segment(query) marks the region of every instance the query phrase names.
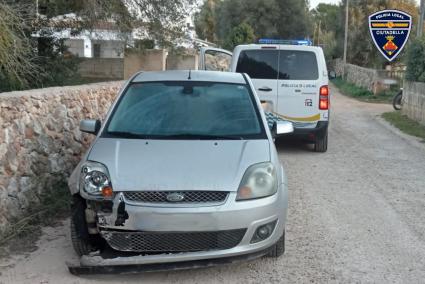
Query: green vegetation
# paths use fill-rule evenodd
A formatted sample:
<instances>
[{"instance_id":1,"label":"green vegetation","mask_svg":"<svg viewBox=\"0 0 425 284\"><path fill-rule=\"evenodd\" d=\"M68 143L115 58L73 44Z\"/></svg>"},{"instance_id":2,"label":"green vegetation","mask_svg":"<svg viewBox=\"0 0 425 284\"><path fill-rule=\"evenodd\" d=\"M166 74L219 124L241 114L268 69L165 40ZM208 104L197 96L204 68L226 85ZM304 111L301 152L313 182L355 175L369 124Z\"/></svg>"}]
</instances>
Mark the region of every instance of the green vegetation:
<instances>
[{"instance_id":1,"label":"green vegetation","mask_svg":"<svg viewBox=\"0 0 425 284\"><path fill-rule=\"evenodd\" d=\"M13 242L20 245L26 243L31 246L31 240L40 233L41 226L50 225L54 224L58 218L67 216L69 212L70 196L66 182L58 182L55 187L42 193L38 198L40 202L29 204L29 205L24 216L14 221L8 230L0 236L0 246L10 245L14 246Z\"/></svg>"},{"instance_id":2,"label":"green vegetation","mask_svg":"<svg viewBox=\"0 0 425 284\"><path fill-rule=\"evenodd\" d=\"M425 142L425 126L424 126L402 114L400 113L402 112L389 112L382 114L382 117L387 121L399 129L406 134L421 138L423 139L423 142Z\"/></svg>"},{"instance_id":3,"label":"green vegetation","mask_svg":"<svg viewBox=\"0 0 425 284\"><path fill-rule=\"evenodd\" d=\"M307 1L293 0L252 0L248 1L244 0L208 0L201 6L201 10L195 15L195 27L199 37L223 46L228 42L229 35L242 23L252 28L255 39L262 38L306 38L310 36L311 30L311 25Z\"/></svg>"},{"instance_id":4,"label":"green vegetation","mask_svg":"<svg viewBox=\"0 0 425 284\"><path fill-rule=\"evenodd\" d=\"M29 86L30 82L37 82L39 79L40 69L33 58L33 48L30 41L26 35L26 26L21 15L24 11L18 8L14 9L4 2L0 1L0 84L0 92L6 89L18 89Z\"/></svg>"},{"instance_id":5,"label":"green vegetation","mask_svg":"<svg viewBox=\"0 0 425 284\"><path fill-rule=\"evenodd\" d=\"M419 39L414 39L410 45L407 51L406 61L407 67L405 78L406 80L410 81L425 82L425 37Z\"/></svg>"},{"instance_id":6,"label":"green vegetation","mask_svg":"<svg viewBox=\"0 0 425 284\"><path fill-rule=\"evenodd\" d=\"M232 29L223 47L229 50L233 50L235 46L242 44L248 44L254 42L255 38L254 31L250 25L246 23L241 23L241 24Z\"/></svg>"},{"instance_id":7,"label":"green vegetation","mask_svg":"<svg viewBox=\"0 0 425 284\"><path fill-rule=\"evenodd\" d=\"M0 92L52 86L61 86L73 84L80 80L78 73L78 59L71 55L63 44L63 40L56 37L54 33L67 29L71 29L71 34L76 35L85 30L93 30L106 23L113 25L113 29L119 32L119 37L125 42L126 47L142 49L154 46L173 49L176 43L184 36L187 29L186 20L190 10L194 7L196 0L177 0L169 1L147 0L136 0L132 1L118 0L99 1L95 0L55 0L40 0L35 2L31 0L6 1L0 0ZM147 41L137 42L135 46L131 46L132 42L129 39L129 32L137 28L144 28L143 32L147 37ZM51 20L55 17L69 13L75 13L78 18L70 18L65 21ZM43 16L36 15L35 3L38 3L38 10Z\"/></svg>"},{"instance_id":8,"label":"green vegetation","mask_svg":"<svg viewBox=\"0 0 425 284\"><path fill-rule=\"evenodd\" d=\"M413 27L412 34L415 34L416 24L418 16L418 10L417 3L413 0L350 0L349 11L349 25L348 46L347 61L356 65L378 69L383 69L387 62L385 58L381 55L371 39L367 24L369 15L377 11L385 9L395 9L404 11L413 16ZM327 60L337 58L341 58L343 53L345 18L345 5L346 1L340 1L339 5L326 4L322 3L317 6L311 13L313 18L313 30L312 37L315 44L323 47ZM404 53L402 53L393 62L402 62Z\"/></svg>"},{"instance_id":9,"label":"green vegetation","mask_svg":"<svg viewBox=\"0 0 425 284\"><path fill-rule=\"evenodd\" d=\"M364 88L360 87L348 82L341 78L336 78L332 80L332 81L342 94L351 97L355 98L361 101L367 102L378 103L391 103L393 98L397 93L400 89L398 87L394 87L388 90L382 92L376 95L375 95L370 91Z\"/></svg>"},{"instance_id":10,"label":"green vegetation","mask_svg":"<svg viewBox=\"0 0 425 284\"><path fill-rule=\"evenodd\" d=\"M199 37L222 46L228 47L228 36L234 28L244 22L253 29L255 39L264 38L309 38L313 40L315 45L322 46L327 60L341 58L343 53L345 18L345 1L340 1L338 5L321 3L314 9L309 11L307 1L301 0L270 0L266 1L260 0L204 0L200 10L195 16L195 28ZM360 66L383 69L388 62L379 52L371 39L367 24L369 15L377 11L385 9L396 9L405 11L413 17L413 26L412 35L416 32L418 13L417 3L413 0L350 0L349 17L348 21L350 30L348 38L348 51L347 58L348 62ZM394 62L402 62L404 53L396 58Z\"/></svg>"}]
</instances>

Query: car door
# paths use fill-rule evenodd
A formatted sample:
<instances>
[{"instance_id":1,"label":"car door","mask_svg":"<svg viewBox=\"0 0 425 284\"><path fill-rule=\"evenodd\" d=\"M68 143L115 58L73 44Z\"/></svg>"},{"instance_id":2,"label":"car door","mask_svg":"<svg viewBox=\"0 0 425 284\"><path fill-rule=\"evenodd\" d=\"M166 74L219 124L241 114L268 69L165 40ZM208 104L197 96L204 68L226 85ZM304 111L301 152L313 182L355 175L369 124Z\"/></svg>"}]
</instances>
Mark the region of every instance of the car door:
<instances>
[{"instance_id":1,"label":"car door","mask_svg":"<svg viewBox=\"0 0 425 284\"><path fill-rule=\"evenodd\" d=\"M308 127L317 122L320 118L320 113L318 107L319 92L320 86L318 61L316 53L313 49L308 50L286 46L282 46L279 51L278 100L278 106L277 113L283 118L294 122L298 122L297 125L303 127Z\"/></svg>"},{"instance_id":2,"label":"car door","mask_svg":"<svg viewBox=\"0 0 425 284\"><path fill-rule=\"evenodd\" d=\"M231 62L233 53L227 50L217 48L205 47L200 48L200 55L199 70L222 71L230 71Z\"/></svg>"},{"instance_id":3,"label":"car door","mask_svg":"<svg viewBox=\"0 0 425 284\"><path fill-rule=\"evenodd\" d=\"M236 47L235 49L232 67L232 71L240 73L245 73L249 75L252 80L254 86L265 111L268 112L274 112L277 110L278 100L278 83L277 79L278 75L278 59L279 53L278 46L274 45L246 45Z\"/></svg>"}]
</instances>

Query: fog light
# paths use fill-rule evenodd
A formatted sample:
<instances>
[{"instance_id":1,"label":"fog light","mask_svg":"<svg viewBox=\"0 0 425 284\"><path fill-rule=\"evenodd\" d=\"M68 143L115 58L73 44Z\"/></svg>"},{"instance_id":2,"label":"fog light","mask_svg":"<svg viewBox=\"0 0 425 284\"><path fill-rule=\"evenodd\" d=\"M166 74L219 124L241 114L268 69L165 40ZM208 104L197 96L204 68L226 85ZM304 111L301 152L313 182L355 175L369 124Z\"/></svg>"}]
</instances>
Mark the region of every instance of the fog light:
<instances>
[{"instance_id":1,"label":"fog light","mask_svg":"<svg viewBox=\"0 0 425 284\"><path fill-rule=\"evenodd\" d=\"M264 225L259 226L255 232L254 235L251 240L251 243L256 243L264 240L268 238L272 234L275 227L277 221L275 219L275 221L268 223Z\"/></svg>"},{"instance_id":2,"label":"fog light","mask_svg":"<svg viewBox=\"0 0 425 284\"><path fill-rule=\"evenodd\" d=\"M263 239L267 238L270 234L271 233L270 228L269 226L261 226L257 231L257 235L262 239Z\"/></svg>"}]
</instances>

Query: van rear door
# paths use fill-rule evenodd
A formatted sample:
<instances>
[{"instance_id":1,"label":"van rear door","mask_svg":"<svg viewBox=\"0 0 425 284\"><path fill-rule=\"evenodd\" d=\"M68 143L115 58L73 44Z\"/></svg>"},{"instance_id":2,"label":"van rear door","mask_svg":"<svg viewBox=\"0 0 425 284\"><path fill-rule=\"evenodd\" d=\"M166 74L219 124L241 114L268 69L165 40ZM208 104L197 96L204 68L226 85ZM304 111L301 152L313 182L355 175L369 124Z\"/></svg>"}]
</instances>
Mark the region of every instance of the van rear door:
<instances>
[{"instance_id":1,"label":"van rear door","mask_svg":"<svg viewBox=\"0 0 425 284\"><path fill-rule=\"evenodd\" d=\"M199 70L222 71L230 71L230 67L232 59L232 52L223 49L207 47L202 47L200 50Z\"/></svg>"},{"instance_id":2,"label":"van rear door","mask_svg":"<svg viewBox=\"0 0 425 284\"><path fill-rule=\"evenodd\" d=\"M246 46L240 47L240 46L235 49L233 60L238 60L232 63L233 71L240 73L247 73L251 78L259 98L262 103L265 110L268 111L276 111L278 104L278 83L277 79L278 75L278 61L279 51L277 46L265 46L261 47L255 46Z\"/></svg>"},{"instance_id":3,"label":"van rear door","mask_svg":"<svg viewBox=\"0 0 425 284\"><path fill-rule=\"evenodd\" d=\"M318 66L317 53L313 50L303 50L282 46L279 51L278 98L278 104L277 113L283 118L295 122L297 127L314 127L317 121L320 120L319 101L320 79L320 74Z\"/></svg>"}]
</instances>

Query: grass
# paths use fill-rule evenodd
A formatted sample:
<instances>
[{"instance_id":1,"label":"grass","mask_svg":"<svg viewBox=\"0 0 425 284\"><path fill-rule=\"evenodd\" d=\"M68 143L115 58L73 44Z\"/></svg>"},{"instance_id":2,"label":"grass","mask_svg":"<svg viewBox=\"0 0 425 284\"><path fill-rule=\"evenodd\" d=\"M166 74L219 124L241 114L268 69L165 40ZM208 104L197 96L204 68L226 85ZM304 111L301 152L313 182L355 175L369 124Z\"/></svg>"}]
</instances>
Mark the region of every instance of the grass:
<instances>
[{"instance_id":1,"label":"grass","mask_svg":"<svg viewBox=\"0 0 425 284\"><path fill-rule=\"evenodd\" d=\"M44 193L39 197L40 202L29 205L25 215L13 220L12 224L5 232L0 235L0 249L1 247L0 255L6 253L5 250L16 251L24 251L34 247L36 238L41 234L41 227L43 226L56 224L59 219L65 217L69 213L70 195L65 182L59 182L54 189Z\"/></svg>"},{"instance_id":2,"label":"grass","mask_svg":"<svg viewBox=\"0 0 425 284\"><path fill-rule=\"evenodd\" d=\"M424 126L402 114L400 113L402 112L387 112L382 114L382 117L387 121L400 130L406 134L421 138L423 141L421 142L425 142L425 126Z\"/></svg>"},{"instance_id":3,"label":"grass","mask_svg":"<svg viewBox=\"0 0 425 284\"><path fill-rule=\"evenodd\" d=\"M397 93L399 89L398 87L394 87L388 90L382 92L375 95L370 91L362 87L359 87L353 84L348 82L341 78L336 78L332 80L332 81L342 94L347 96L352 97L361 101L375 103L391 103L393 96Z\"/></svg>"}]
</instances>

